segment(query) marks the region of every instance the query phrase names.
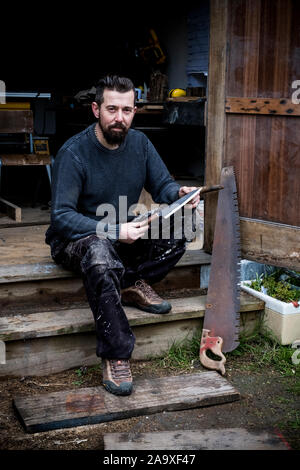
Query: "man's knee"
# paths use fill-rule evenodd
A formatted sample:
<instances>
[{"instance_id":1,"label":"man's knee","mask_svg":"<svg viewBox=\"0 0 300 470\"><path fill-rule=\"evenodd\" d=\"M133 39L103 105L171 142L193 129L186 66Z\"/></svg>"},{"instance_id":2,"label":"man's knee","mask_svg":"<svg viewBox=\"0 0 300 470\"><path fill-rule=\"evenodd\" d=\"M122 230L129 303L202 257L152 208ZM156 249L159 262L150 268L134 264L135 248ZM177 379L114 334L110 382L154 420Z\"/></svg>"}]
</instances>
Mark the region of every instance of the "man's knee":
<instances>
[{"instance_id":1,"label":"man's knee","mask_svg":"<svg viewBox=\"0 0 300 470\"><path fill-rule=\"evenodd\" d=\"M105 273L108 269L122 274L124 270L124 267L118 255L113 247L112 243L107 239L101 239L96 236L92 238L88 246L85 254L81 261L81 269L84 275L92 268L94 268L100 273Z\"/></svg>"}]
</instances>

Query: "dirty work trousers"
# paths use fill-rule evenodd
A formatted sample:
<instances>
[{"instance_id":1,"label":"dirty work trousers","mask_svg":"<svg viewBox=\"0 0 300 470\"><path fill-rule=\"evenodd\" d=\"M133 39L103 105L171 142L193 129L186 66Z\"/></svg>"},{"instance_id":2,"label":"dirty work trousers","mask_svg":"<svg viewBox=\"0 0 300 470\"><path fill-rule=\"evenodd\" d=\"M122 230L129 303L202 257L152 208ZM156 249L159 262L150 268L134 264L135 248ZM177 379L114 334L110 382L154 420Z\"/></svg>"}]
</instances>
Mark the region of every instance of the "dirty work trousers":
<instances>
[{"instance_id":1,"label":"dirty work trousers","mask_svg":"<svg viewBox=\"0 0 300 470\"><path fill-rule=\"evenodd\" d=\"M172 240L160 239L156 240L148 239L140 239L131 244L127 244L116 241L112 242L108 239L101 239L94 235L89 236L69 243L60 255L60 262L65 268L74 271L82 276L88 301L94 316L97 341L96 353L98 357L110 359L130 359L134 347L135 339L121 303L121 289L134 285L137 280L143 279L150 284L162 280L170 270L179 261L185 250L185 239Z\"/></svg>"}]
</instances>

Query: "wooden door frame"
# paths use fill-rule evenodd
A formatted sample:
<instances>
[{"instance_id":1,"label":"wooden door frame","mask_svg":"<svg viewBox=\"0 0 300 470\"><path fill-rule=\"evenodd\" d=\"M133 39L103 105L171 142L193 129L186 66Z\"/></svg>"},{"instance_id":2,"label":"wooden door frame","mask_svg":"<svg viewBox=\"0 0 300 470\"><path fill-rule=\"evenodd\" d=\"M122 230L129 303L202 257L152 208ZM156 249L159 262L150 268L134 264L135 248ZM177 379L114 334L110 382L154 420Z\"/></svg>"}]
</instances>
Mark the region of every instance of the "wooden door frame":
<instances>
[{"instance_id":1,"label":"wooden door frame","mask_svg":"<svg viewBox=\"0 0 300 470\"><path fill-rule=\"evenodd\" d=\"M210 33L209 56L209 65L207 91L206 136L205 179L205 185L219 184L221 170L223 165L224 157L225 115L226 69L227 43L227 0L210 0ZM218 194L212 193L204 196L205 205L204 216L204 250L210 252L212 251L216 210L218 198Z\"/></svg>"}]
</instances>

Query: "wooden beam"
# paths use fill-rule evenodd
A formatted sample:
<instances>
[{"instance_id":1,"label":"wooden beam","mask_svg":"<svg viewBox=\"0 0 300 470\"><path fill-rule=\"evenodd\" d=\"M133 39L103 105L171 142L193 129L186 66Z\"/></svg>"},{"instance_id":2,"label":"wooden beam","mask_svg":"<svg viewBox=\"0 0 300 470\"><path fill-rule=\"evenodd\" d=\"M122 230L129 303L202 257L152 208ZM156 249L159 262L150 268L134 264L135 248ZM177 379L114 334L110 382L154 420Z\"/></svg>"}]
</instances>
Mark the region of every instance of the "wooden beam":
<instances>
[{"instance_id":1,"label":"wooden beam","mask_svg":"<svg viewBox=\"0 0 300 470\"><path fill-rule=\"evenodd\" d=\"M300 116L300 106L297 104L293 104L291 99L283 98L255 98L233 97L227 97L225 104L225 112L228 113L251 114L275 115L292 116Z\"/></svg>"},{"instance_id":2,"label":"wooden beam","mask_svg":"<svg viewBox=\"0 0 300 470\"><path fill-rule=\"evenodd\" d=\"M210 185L219 184L220 177L223 161L224 146L225 120L224 106L225 101L226 66L227 44L226 40L227 24L227 0L210 0L210 37L209 62L207 105L206 148L205 184ZM215 219L218 196L218 194L211 193L204 196L205 205L204 216L204 250L211 253L214 234Z\"/></svg>"},{"instance_id":3,"label":"wooden beam","mask_svg":"<svg viewBox=\"0 0 300 470\"><path fill-rule=\"evenodd\" d=\"M0 211L5 213L12 219L17 222L21 222L22 215L21 212L21 208L10 202L2 198L0 198Z\"/></svg>"},{"instance_id":4,"label":"wooden beam","mask_svg":"<svg viewBox=\"0 0 300 470\"><path fill-rule=\"evenodd\" d=\"M241 238L242 256L243 258L266 264L285 267L296 270L300 270L300 253L299 249L300 233L300 227L268 222L261 220L249 219L240 217Z\"/></svg>"},{"instance_id":5,"label":"wooden beam","mask_svg":"<svg viewBox=\"0 0 300 470\"><path fill-rule=\"evenodd\" d=\"M147 114L151 115L162 114L163 110L163 106L147 105L149 106L137 107L136 113L139 114Z\"/></svg>"},{"instance_id":6,"label":"wooden beam","mask_svg":"<svg viewBox=\"0 0 300 470\"><path fill-rule=\"evenodd\" d=\"M167 98L166 101L175 102L191 102L199 100L203 100L202 101L207 97L203 96L184 96L182 97L177 97Z\"/></svg>"},{"instance_id":7,"label":"wooden beam","mask_svg":"<svg viewBox=\"0 0 300 470\"><path fill-rule=\"evenodd\" d=\"M42 165L47 165L51 164L51 158L49 155L29 154L0 154L1 161L3 166L22 166L31 165L35 166Z\"/></svg>"},{"instance_id":8,"label":"wooden beam","mask_svg":"<svg viewBox=\"0 0 300 470\"><path fill-rule=\"evenodd\" d=\"M0 110L19 110L23 109L30 110L30 102L8 102L6 103L0 103Z\"/></svg>"},{"instance_id":9,"label":"wooden beam","mask_svg":"<svg viewBox=\"0 0 300 470\"><path fill-rule=\"evenodd\" d=\"M240 394L227 380L214 371L193 374L150 379L136 379L134 383L134 391L132 395L120 398L104 391L103 387L82 388L44 394L37 396L18 396L14 398L13 405L23 426L27 432L36 432L123 419L165 411L181 410L235 401L240 399Z\"/></svg>"}]
</instances>

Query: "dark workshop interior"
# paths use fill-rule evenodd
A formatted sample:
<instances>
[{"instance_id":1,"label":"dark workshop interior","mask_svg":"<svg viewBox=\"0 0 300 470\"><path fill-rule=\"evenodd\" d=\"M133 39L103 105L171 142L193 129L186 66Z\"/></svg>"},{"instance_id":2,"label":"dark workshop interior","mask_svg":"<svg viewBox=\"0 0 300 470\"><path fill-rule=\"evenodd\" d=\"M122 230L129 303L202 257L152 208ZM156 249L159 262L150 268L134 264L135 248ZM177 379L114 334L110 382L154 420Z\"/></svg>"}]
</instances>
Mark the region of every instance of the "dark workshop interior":
<instances>
[{"instance_id":1,"label":"dark workshop interior","mask_svg":"<svg viewBox=\"0 0 300 470\"><path fill-rule=\"evenodd\" d=\"M91 6L58 15L50 9L47 13L47 22L35 20L27 10L26 23L20 10L14 17L14 26L0 33L7 46L2 55L2 64L0 78L6 85L6 104L26 103L33 112L34 125L33 140L36 149L36 139L41 139L42 145L46 140L48 154L54 159L59 148L67 139L85 128L94 121L90 106L93 96L93 89L99 78L107 73L114 73L130 77L139 91L137 104L138 110L132 126L147 134L159 152L175 179L201 185L204 181L205 151L205 110L208 63L209 28L209 0L195 2L189 1L179 7L159 9L155 7L113 6ZM48 210L51 197L49 179L45 165L30 165L6 166L2 164L0 197L22 207L28 206ZM0 137L0 154L30 153L30 139L26 135L1 132ZM184 89L184 97L169 96L172 89Z\"/></svg>"}]
</instances>

